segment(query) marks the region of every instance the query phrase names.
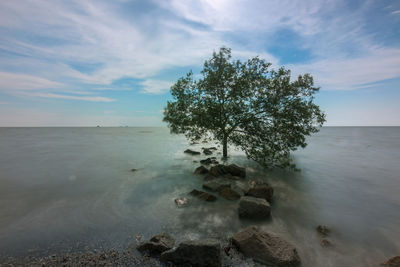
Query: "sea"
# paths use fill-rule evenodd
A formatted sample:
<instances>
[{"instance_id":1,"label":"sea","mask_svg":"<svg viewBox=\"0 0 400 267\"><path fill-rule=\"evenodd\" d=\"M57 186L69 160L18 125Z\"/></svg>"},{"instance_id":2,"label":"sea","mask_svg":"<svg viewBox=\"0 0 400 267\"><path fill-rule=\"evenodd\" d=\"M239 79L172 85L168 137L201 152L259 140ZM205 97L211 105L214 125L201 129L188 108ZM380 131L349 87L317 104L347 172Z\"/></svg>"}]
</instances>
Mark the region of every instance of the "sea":
<instances>
[{"instance_id":1,"label":"sea","mask_svg":"<svg viewBox=\"0 0 400 267\"><path fill-rule=\"evenodd\" d=\"M220 162L222 148L214 142L191 145L184 136L170 134L168 128L115 127L61 128L0 128L0 258L48 255L69 252L116 249L124 249L161 232L169 232L177 241L210 237L226 242L236 232L250 225L256 225L269 232L282 237L296 246L303 266L378 266L393 256L400 255L400 127L323 127L320 132L307 138L308 146L293 153L294 162L301 171L267 170L248 158L238 149L230 146L228 162L247 167L247 180L256 179L267 181L275 188L271 219L264 221L243 220L238 217L237 201L230 201L220 198L215 202L204 202L190 198L187 193L194 189L202 190L203 178L192 173L206 155L191 156L182 152L188 148L199 151L204 147L216 146L218 150L213 154ZM178 208L173 200L179 197L189 197L189 206ZM331 230L327 237L322 237L316 230L317 225L325 225ZM320 244L324 238L333 244L327 247Z\"/></svg>"}]
</instances>

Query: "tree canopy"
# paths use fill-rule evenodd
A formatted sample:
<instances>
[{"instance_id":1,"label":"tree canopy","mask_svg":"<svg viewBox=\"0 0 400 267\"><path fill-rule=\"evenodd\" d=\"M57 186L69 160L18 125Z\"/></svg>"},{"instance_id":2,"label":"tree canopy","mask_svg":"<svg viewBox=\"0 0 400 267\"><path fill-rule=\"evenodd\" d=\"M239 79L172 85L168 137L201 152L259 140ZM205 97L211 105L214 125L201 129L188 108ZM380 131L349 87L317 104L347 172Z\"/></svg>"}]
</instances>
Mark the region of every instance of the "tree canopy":
<instances>
[{"instance_id":1,"label":"tree canopy","mask_svg":"<svg viewBox=\"0 0 400 267\"><path fill-rule=\"evenodd\" d=\"M320 89L314 86L313 77L309 74L299 75L296 80L291 81L290 71L282 67L277 70L271 69L271 64L262 59L255 57L243 62L239 60L231 60L231 49L223 47L218 52L214 52L211 58L205 62L201 73L203 77L196 81L191 70L186 76L179 79L171 88L173 100L168 102L164 112L164 120L168 125L172 133L185 134L187 138L193 141L206 137L210 137L222 143L223 147L223 156L227 157L227 148L229 143L242 149L248 157L267 167L294 167L291 161L290 152L306 145L306 137L312 133L318 132L325 120L325 115L314 102L314 94Z\"/></svg>"}]
</instances>

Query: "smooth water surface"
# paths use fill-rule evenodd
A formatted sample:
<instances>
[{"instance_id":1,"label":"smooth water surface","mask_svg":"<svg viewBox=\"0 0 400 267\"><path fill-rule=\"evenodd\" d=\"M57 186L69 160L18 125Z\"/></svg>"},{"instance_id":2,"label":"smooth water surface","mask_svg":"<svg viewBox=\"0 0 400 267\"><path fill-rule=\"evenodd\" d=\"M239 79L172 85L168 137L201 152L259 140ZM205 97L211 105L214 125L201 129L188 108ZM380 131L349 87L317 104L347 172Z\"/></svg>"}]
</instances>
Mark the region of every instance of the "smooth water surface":
<instances>
[{"instance_id":1,"label":"smooth water surface","mask_svg":"<svg viewBox=\"0 0 400 267\"><path fill-rule=\"evenodd\" d=\"M0 128L0 246L1 256L41 254L88 248L105 249L126 247L135 242L135 236L140 235L146 238L165 230L179 240L206 237L215 237L225 241L238 230L253 224L259 225L266 230L283 236L298 248L304 266L377 266L389 258L400 253L400 127L326 127L309 139L309 147L294 153L295 162L302 172L267 171L247 159L240 151L232 150L229 161L247 167L248 179L264 179L275 187L275 196L272 209L272 219L265 222L240 221L237 214L237 202L220 199L214 203L204 203L193 199L190 206L183 208L175 207L174 198L185 196L193 189L201 189L202 178L194 175L193 171L205 156L192 156L182 153L188 147L199 150L203 146L215 146L213 143L190 146L183 136L170 135L167 128ZM315 227L320 224L328 225L332 230L329 240L335 245L331 249L320 246L321 238L316 232Z\"/></svg>"}]
</instances>

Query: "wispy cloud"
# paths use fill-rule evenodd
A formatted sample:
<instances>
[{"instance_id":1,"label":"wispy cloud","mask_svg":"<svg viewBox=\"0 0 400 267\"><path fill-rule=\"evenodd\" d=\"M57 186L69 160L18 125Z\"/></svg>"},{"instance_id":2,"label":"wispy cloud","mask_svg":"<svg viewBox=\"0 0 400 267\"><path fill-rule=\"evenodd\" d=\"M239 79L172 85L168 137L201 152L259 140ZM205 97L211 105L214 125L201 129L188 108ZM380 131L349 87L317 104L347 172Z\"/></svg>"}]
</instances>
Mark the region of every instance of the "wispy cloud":
<instances>
[{"instance_id":1,"label":"wispy cloud","mask_svg":"<svg viewBox=\"0 0 400 267\"><path fill-rule=\"evenodd\" d=\"M18 90L30 90L58 88L63 86L63 84L38 77L30 75L4 72L0 72L0 90L11 90L9 91Z\"/></svg>"},{"instance_id":2,"label":"wispy cloud","mask_svg":"<svg viewBox=\"0 0 400 267\"><path fill-rule=\"evenodd\" d=\"M37 97L49 98L62 99L68 99L84 101L95 102L113 102L116 100L107 97L95 96L80 96L66 95L51 93L33 93L29 94L29 95Z\"/></svg>"},{"instance_id":3,"label":"wispy cloud","mask_svg":"<svg viewBox=\"0 0 400 267\"><path fill-rule=\"evenodd\" d=\"M146 80L141 83L143 86L143 90L141 90L145 93L154 94L159 94L167 92L169 90L173 83L169 81L155 80L148 79L150 80Z\"/></svg>"}]
</instances>

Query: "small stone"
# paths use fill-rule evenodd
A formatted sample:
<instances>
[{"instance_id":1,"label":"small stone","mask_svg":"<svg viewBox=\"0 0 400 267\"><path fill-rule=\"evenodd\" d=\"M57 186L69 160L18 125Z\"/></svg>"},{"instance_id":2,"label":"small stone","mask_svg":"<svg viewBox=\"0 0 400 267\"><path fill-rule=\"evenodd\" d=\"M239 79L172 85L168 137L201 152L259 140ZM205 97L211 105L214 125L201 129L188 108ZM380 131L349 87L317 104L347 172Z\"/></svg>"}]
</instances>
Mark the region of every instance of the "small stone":
<instances>
[{"instance_id":1,"label":"small stone","mask_svg":"<svg viewBox=\"0 0 400 267\"><path fill-rule=\"evenodd\" d=\"M185 153L193 155L200 155L201 153L197 151L194 151L190 149L187 149L183 152Z\"/></svg>"},{"instance_id":2,"label":"small stone","mask_svg":"<svg viewBox=\"0 0 400 267\"><path fill-rule=\"evenodd\" d=\"M188 204L188 199L184 197L179 197L181 198L177 198L174 200L176 205L180 208L181 207L187 206Z\"/></svg>"},{"instance_id":3,"label":"small stone","mask_svg":"<svg viewBox=\"0 0 400 267\"><path fill-rule=\"evenodd\" d=\"M139 170L134 168L130 170L133 172L135 172Z\"/></svg>"},{"instance_id":4,"label":"small stone","mask_svg":"<svg viewBox=\"0 0 400 267\"><path fill-rule=\"evenodd\" d=\"M323 236L328 236L329 232L330 234L330 230L327 226L319 225L316 228L317 232Z\"/></svg>"},{"instance_id":5,"label":"small stone","mask_svg":"<svg viewBox=\"0 0 400 267\"><path fill-rule=\"evenodd\" d=\"M333 246L332 242L330 240L326 239L322 239L321 242L321 246L325 247L329 247Z\"/></svg>"},{"instance_id":6,"label":"small stone","mask_svg":"<svg viewBox=\"0 0 400 267\"><path fill-rule=\"evenodd\" d=\"M210 202L216 201L217 198L213 195L206 192L201 191L194 189L189 194L203 200Z\"/></svg>"}]
</instances>

